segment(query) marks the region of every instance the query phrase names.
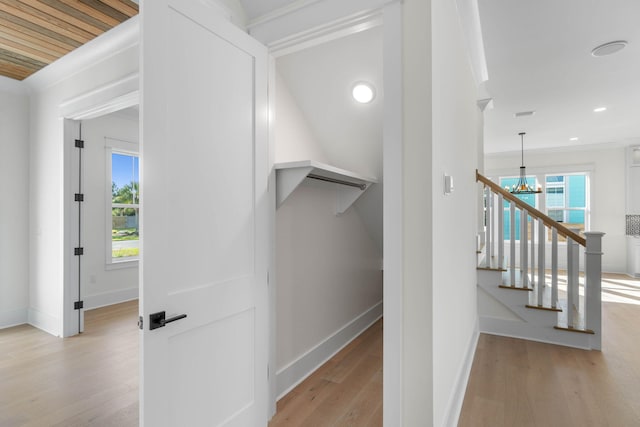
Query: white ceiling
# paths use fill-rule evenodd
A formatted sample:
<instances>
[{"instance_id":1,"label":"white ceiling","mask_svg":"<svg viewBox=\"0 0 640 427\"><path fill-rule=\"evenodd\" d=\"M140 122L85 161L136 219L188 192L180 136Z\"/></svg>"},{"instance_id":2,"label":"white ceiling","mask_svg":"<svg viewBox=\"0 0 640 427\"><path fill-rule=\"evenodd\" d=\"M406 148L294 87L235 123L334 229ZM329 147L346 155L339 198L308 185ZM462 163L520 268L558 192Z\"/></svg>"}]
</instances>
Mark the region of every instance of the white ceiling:
<instances>
[{"instance_id":1,"label":"white ceiling","mask_svg":"<svg viewBox=\"0 0 640 427\"><path fill-rule=\"evenodd\" d=\"M489 76L484 88L494 100L494 110L488 110L485 116L485 153L521 150L518 132L526 131L525 150L543 148L592 144L615 143L627 144L640 141L640 0L478 0ZM591 50L598 45L615 40L628 40L628 47L615 55L597 58L590 55ZM536 110L533 117L514 118L514 112ZM593 108L605 105L609 110L594 114ZM568 141L572 137L579 137L577 142Z\"/></svg>"}]
</instances>

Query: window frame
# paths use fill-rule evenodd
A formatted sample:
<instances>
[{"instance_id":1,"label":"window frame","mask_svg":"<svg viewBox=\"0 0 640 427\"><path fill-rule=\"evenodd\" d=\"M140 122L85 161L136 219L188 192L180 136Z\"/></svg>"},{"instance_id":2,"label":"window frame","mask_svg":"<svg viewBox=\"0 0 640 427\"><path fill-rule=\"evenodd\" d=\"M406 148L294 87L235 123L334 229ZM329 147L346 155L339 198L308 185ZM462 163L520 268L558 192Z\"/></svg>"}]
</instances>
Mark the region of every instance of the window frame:
<instances>
[{"instance_id":1,"label":"window frame","mask_svg":"<svg viewBox=\"0 0 640 427\"><path fill-rule=\"evenodd\" d=\"M140 211L142 207L141 201L137 204L113 204L112 199L112 154L119 154L138 157L140 163L139 143L105 137L106 178L105 195L105 243L105 269L107 270L138 267L140 256L135 257L117 258L112 258L112 209L120 207L136 208ZM140 243L142 239L140 235L138 240Z\"/></svg>"},{"instance_id":2,"label":"window frame","mask_svg":"<svg viewBox=\"0 0 640 427\"><path fill-rule=\"evenodd\" d=\"M544 192L536 195L536 209L548 215L548 210L546 204L546 177L551 176L586 175L586 187L585 191L586 205L584 209L585 213L585 230L590 230L591 224L591 206L593 186L592 184L595 174L595 169L594 164L576 164L574 165L561 165L546 167L527 167L527 177L535 177L537 183L544 184ZM501 178L512 178L516 176L512 167L508 169L501 169L489 170L486 175L499 185ZM566 242L558 241L558 245L566 245ZM550 240L547 238L546 243L550 244ZM509 242L505 234L505 242Z\"/></svg>"}]
</instances>

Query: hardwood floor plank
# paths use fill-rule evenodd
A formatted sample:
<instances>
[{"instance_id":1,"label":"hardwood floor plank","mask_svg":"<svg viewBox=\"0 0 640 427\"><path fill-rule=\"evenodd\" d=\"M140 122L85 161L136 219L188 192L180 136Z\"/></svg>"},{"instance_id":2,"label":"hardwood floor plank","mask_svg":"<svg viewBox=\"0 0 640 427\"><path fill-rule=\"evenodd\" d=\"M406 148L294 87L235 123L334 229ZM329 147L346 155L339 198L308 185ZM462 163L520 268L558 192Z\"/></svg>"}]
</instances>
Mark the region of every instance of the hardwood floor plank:
<instances>
[{"instance_id":1,"label":"hardwood floor plank","mask_svg":"<svg viewBox=\"0 0 640 427\"><path fill-rule=\"evenodd\" d=\"M0 426L58 426L115 425L126 427L138 426L138 357L137 300L85 312L85 332L78 336L61 339L26 325L0 330Z\"/></svg>"},{"instance_id":2,"label":"hardwood floor plank","mask_svg":"<svg viewBox=\"0 0 640 427\"><path fill-rule=\"evenodd\" d=\"M640 330L632 326L640 322L640 305L627 303L603 302L603 351L589 351L517 339L481 334L476 351L458 426L512 426L516 425L555 426L640 426L640 365ZM623 277L619 279L629 281L629 277ZM616 275L604 275L604 279Z\"/></svg>"}]
</instances>

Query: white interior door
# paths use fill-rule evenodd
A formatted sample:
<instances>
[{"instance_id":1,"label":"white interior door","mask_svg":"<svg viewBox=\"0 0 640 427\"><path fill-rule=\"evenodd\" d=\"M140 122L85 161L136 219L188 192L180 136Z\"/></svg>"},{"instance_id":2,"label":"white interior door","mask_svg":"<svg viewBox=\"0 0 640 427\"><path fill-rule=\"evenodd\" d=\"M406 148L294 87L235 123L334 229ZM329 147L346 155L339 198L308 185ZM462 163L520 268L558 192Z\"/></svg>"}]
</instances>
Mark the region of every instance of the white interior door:
<instances>
[{"instance_id":1,"label":"white interior door","mask_svg":"<svg viewBox=\"0 0 640 427\"><path fill-rule=\"evenodd\" d=\"M142 257L140 270L142 331L141 350L141 426L259 426L267 424L268 364L268 333L267 288L269 199L267 195L268 160L267 153L267 49L216 14L216 10L201 0L150 0L142 3L141 20L141 233ZM150 315L165 311L167 319L184 313L186 317L151 330Z\"/></svg>"}]
</instances>

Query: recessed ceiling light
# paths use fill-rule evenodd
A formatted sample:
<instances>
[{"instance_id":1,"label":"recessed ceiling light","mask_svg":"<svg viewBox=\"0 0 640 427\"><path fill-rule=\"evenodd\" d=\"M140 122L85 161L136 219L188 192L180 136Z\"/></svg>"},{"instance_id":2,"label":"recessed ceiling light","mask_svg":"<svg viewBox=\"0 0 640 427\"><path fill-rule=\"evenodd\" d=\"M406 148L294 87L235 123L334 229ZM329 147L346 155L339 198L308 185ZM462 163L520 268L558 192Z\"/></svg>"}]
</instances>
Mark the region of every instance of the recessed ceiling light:
<instances>
[{"instance_id":1,"label":"recessed ceiling light","mask_svg":"<svg viewBox=\"0 0 640 427\"><path fill-rule=\"evenodd\" d=\"M617 40L619 41L614 41L603 44L594 48L591 52L592 56L596 57L600 57L610 55L619 51L625 48L628 42L623 40Z\"/></svg>"},{"instance_id":2,"label":"recessed ceiling light","mask_svg":"<svg viewBox=\"0 0 640 427\"><path fill-rule=\"evenodd\" d=\"M368 83L360 82L353 86L352 93L353 97L357 102L362 103L369 103L374 99L375 95L375 90L373 86Z\"/></svg>"},{"instance_id":3,"label":"recessed ceiling light","mask_svg":"<svg viewBox=\"0 0 640 427\"><path fill-rule=\"evenodd\" d=\"M572 141L576 141L580 138L576 137L572 137L568 140Z\"/></svg>"},{"instance_id":4,"label":"recessed ceiling light","mask_svg":"<svg viewBox=\"0 0 640 427\"><path fill-rule=\"evenodd\" d=\"M602 112L607 110L607 108L605 107L599 107L592 110L595 112Z\"/></svg>"}]
</instances>

